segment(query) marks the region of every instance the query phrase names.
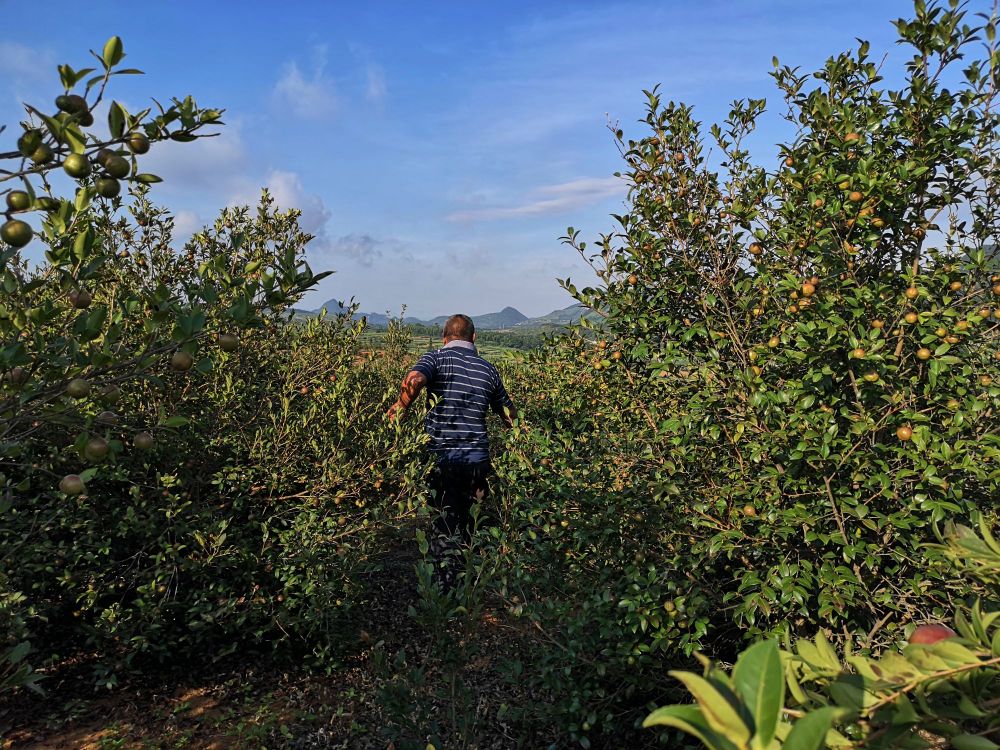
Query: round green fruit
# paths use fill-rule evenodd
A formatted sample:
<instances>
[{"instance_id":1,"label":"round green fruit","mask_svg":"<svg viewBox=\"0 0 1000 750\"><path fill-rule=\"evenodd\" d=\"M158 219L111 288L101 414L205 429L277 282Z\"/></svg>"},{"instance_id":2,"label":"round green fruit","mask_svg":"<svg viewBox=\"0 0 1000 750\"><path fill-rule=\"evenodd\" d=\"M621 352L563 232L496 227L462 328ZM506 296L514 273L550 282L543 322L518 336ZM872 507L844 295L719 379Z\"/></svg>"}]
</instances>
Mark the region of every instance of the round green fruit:
<instances>
[{"instance_id":1,"label":"round green fruit","mask_svg":"<svg viewBox=\"0 0 1000 750\"><path fill-rule=\"evenodd\" d=\"M239 345L239 340L236 335L229 333L220 333L218 337L219 348L226 352L231 352L236 350Z\"/></svg>"},{"instance_id":2,"label":"round green fruit","mask_svg":"<svg viewBox=\"0 0 1000 750\"><path fill-rule=\"evenodd\" d=\"M92 296L90 292L84 288L79 288L71 291L69 295L70 302L75 309L85 309L89 307L92 302Z\"/></svg>"},{"instance_id":3,"label":"round green fruit","mask_svg":"<svg viewBox=\"0 0 1000 750\"><path fill-rule=\"evenodd\" d=\"M110 449L109 444L102 438L98 437L94 437L87 441L84 450L84 455L87 460L93 462L99 462L104 460L107 456Z\"/></svg>"},{"instance_id":4,"label":"round green fruit","mask_svg":"<svg viewBox=\"0 0 1000 750\"><path fill-rule=\"evenodd\" d=\"M53 159L54 153L50 146L41 143L30 155L30 159L37 165L48 163Z\"/></svg>"},{"instance_id":5,"label":"round green fruit","mask_svg":"<svg viewBox=\"0 0 1000 750\"><path fill-rule=\"evenodd\" d=\"M31 129L25 131L19 138L17 142L18 150L23 156L30 157L36 149L38 149L42 142L42 132L36 129Z\"/></svg>"},{"instance_id":6,"label":"round green fruit","mask_svg":"<svg viewBox=\"0 0 1000 750\"><path fill-rule=\"evenodd\" d=\"M94 118L92 113L88 110L82 112L78 114L77 118L79 123L83 127L91 127L94 123Z\"/></svg>"},{"instance_id":7,"label":"round green fruit","mask_svg":"<svg viewBox=\"0 0 1000 750\"><path fill-rule=\"evenodd\" d=\"M15 388L19 388L26 384L29 378L29 374L25 368L18 366L16 366L7 373L7 380L10 385Z\"/></svg>"},{"instance_id":8,"label":"round green fruit","mask_svg":"<svg viewBox=\"0 0 1000 750\"><path fill-rule=\"evenodd\" d=\"M154 447L155 441L153 435L147 431L143 431L136 434L133 441L134 446L138 449L146 451L150 450Z\"/></svg>"},{"instance_id":9,"label":"round green fruit","mask_svg":"<svg viewBox=\"0 0 1000 750\"><path fill-rule=\"evenodd\" d=\"M118 180L111 177L99 178L95 183L95 188L98 194L105 198L110 199L119 195L121 190L121 186Z\"/></svg>"},{"instance_id":10,"label":"round green fruit","mask_svg":"<svg viewBox=\"0 0 1000 750\"><path fill-rule=\"evenodd\" d=\"M85 177L91 173L91 165L88 159L82 154L71 153L67 155L64 161L63 166L64 171L70 176L77 179Z\"/></svg>"},{"instance_id":11,"label":"round green fruit","mask_svg":"<svg viewBox=\"0 0 1000 750\"><path fill-rule=\"evenodd\" d=\"M73 378L68 384L66 390L67 395L75 399L83 399L90 395L91 391L91 387L88 381L82 378Z\"/></svg>"},{"instance_id":12,"label":"round green fruit","mask_svg":"<svg viewBox=\"0 0 1000 750\"><path fill-rule=\"evenodd\" d=\"M86 490L86 486L82 479L77 474L69 474L62 478L59 483L59 488L64 494L74 496L82 494Z\"/></svg>"},{"instance_id":13,"label":"round green fruit","mask_svg":"<svg viewBox=\"0 0 1000 750\"><path fill-rule=\"evenodd\" d=\"M192 355L183 351L176 351L171 358L170 364L171 368L177 371L186 371L190 370L194 362Z\"/></svg>"},{"instance_id":14,"label":"round green fruit","mask_svg":"<svg viewBox=\"0 0 1000 750\"><path fill-rule=\"evenodd\" d=\"M88 106L86 100L81 96L73 94L65 94L57 97L55 103L58 109L69 114L77 114L88 110Z\"/></svg>"},{"instance_id":15,"label":"round green fruit","mask_svg":"<svg viewBox=\"0 0 1000 750\"><path fill-rule=\"evenodd\" d=\"M30 207L32 202L31 197L27 192L19 190L13 190L6 195L6 202L9 210L14 211L22 211L26 210Z\"/></svg>"},{"instance_id":16,"label":"round green fruit","mask_svg":"<svg viewBox=\"0 0 1000 750\"><path fill-rule=\"evenodd\" d=\"M16 248L21 248L28 244L31 240L33 235L33 231L30 225L23 221L19 220L11 220L4 223L0 230L0 240Z\"/></svg>"},{"instance_id":17,"label":"round green fruit","mask_svg":"<svg viewBox=\"0 0 1000 750\"><path fill-rule=\"evenodd\" d=\"M129 135L127 143L130 150L136 154L144 154L148 152L150 148L150 141L144 134L135 132Z\"/></svg>"},{"instance_id":18,"label":"round green fruit","mask_svg":"<svg viewBox=\"0 0 1000 750\"><path fill-rule=\"evenodd\" d=\"M116 154L112 154L103 161L102 165L109 175L114 178L124 178L128 176L131 170L131 164L124 158Z\"/></svg>"}]
</instances>

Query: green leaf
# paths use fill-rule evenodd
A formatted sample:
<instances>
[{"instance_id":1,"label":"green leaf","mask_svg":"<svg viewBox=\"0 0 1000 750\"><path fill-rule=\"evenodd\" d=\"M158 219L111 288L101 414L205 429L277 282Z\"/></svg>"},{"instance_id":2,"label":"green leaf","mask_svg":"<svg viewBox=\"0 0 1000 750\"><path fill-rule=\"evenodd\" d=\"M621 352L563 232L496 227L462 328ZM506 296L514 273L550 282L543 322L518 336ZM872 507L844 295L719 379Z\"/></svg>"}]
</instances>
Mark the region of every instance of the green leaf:
<instances>
[{"instance_id":1,"label":"green leaf","mask_svg":"<svg viewBox=\"0 0 1000 750\"><path fill-rule=\"evenodd\" d=\"M163 422L163 426L168 427L180 427L188 424L188 420L185 416L176 415L168 418Z\"/></svg>"},{"instance_id":2,"label":"green leaf","mask_svg":"<svg viewBox=\"0 0 1000 750\"><path fill-rule=\"evenodd\" d=\"M706 722L702 710L695 706L674 705L659 708L650 714L643 722L643 727L648 728L654 726L667 726L679 729L698 738L707 747L713 750L735 750L735 746L725 738L718 735Z\"/></svg>"},{"instance_id":3,"label":"green leaf","mask_svg":"<svg viewBox=\"0 0 1000 750\"><path fill-rule=\"evenodd\" d=\"M767 748L773 739L784 703L784 693L785 685L781 660L777 642L772 639L754 644L740 655L732 673L732 681L737 694L750 709L756 726L753 738L753 747L763 750Z\"/></svg>"},{"instance_id":4,"label":"green leaf","mask_svg":"<svg viewBox=\"0 0 1000 750\"><path fill-rule=\"evenodd\" d=\"M951 746L956 750L997 750L1000 746L996 743L982 736L966 734L963 734L950 738Z\"/></svg>"},{"instance_id":5,"label":"green leaf","mask_svg":"<svg viewBox=\"0 0 1000 750\"><path fill-rule=\"evenodd\" d=\"M110 68L119 63L123 56L123 47L121 39L117 36L112 36L104 45L102 56L103 61L106 67Z\"/></svg>"},{"instance_id":6,"label":"green leaf","mask_svg":"<svg viewBox=\"0 0 1000 750\"><path fill-rule=\"evenodd\" d=\"M825 746L825 738L839 712L834 707L824 707L807 714L795 722L783 745L781 750L819 750Z\"/></svg>"},{"instance_id":7,"label":"green leaf","mask_svg":"<svg viewBox=\"0 0 1000 750\"><path fill-rule=\"evenodd\" d=\"M117 139L122 137L124 133L126 122L126 118L122 107L114 100L109 107L108 117L109 129L113 138Z\"/></svg>"},{"instance_id":8,"label":"green leaf","mask_svg":"<svg viewBox=\"0 0 1000 750\"><path fill-rule=\"evenodd\" d=\"M141 173L134 176L133 179L138 182L145 184L150 184L162 182L162 178L156 175L148 173Z\"/></svg>"},{"instance_id":9,"label":"green leaf","mask_svg":"<svg viewBox=\"0 0 1000 750\"><path fill-rule=\"evenodd\" d=\"M724 695L717 687L701 676L689 672L669 671L670 675L681 681L696 699L709 725L715 730L741 747L746 745L751 736L751 730L742 719L728 696Z\"/></svg>"}]
</instances>

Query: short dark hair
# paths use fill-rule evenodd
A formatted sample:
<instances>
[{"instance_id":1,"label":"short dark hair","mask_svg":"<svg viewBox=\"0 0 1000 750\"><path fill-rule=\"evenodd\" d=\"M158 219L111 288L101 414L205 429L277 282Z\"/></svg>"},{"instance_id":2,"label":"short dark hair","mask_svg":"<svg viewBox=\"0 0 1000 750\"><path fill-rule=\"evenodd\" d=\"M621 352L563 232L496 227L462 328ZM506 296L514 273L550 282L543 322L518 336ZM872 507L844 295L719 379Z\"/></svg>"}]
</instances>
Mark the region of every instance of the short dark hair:
<instances>
[{"instance_id":1,"label":"short dark hair","mask_svg":"<svg viewBox=\"0 0 1000 750\"><path fill-rule=\"evenodd\" d=\"M443 333L444 338L457 339L463 340L471 342L475 333L475 327L473 321L469 316L462 314L458 314L450 316L445 323Z\"/></svg>"}]
</instances>

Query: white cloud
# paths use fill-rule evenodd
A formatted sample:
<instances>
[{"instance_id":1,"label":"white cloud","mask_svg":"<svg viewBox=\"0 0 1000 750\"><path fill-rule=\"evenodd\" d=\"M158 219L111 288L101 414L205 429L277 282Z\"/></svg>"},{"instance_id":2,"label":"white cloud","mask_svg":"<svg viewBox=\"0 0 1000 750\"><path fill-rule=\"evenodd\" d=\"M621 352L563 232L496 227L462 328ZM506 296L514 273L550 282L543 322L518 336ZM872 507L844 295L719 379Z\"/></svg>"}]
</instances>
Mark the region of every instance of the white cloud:
<instances>
[{"instance_id":1,"label":"white cloud","mask_svg":"<svg viewBox=\"0 0 1000 750\"><path fill-rule=\"evenodd\" d=\"M533 199L521 204L509 206L494 206L456 211L445 217L452 222L471 222L509 219L529 216L559 214L593 204L607 197L623 194L624 188L621 180L617 177L601 178L584 177L562 183L539 187L533 191Z\"/></svg>"},{"instance_id":2,"label":"white cloud","mask_svg":"<svg viewBox=\"0 0 1000 750\"><path fill-rule=\"evenodd\" d=\"M214 190L232 191L250 162L239 124L227 124L218 136L202 138L188 143L166 141L155 144L148 155L140 159L140 171L153 173L163 178L166 185L172 188L183 185L187 190L191 187L208 188Z\"/></svg>"},{"instance_id":3,"label":"white cloud","mask_svg":"<svg viewBox=\"0 0 1000 750\"><path fill-rule=\"evenodd\" d=\"M333 82L325 75L326 59L326 47L319 46L314 49L314 61L310 75L304 75L296 61L286 63L283 74L275 84L273 93L278 103L287 108L298 117L305 119L321 119L334 113L337 104Z\"/></svg>"},{"instance_id":4,"label":"white cloud","mask_svg":"<svg viewBox=\"0 0 1000 750\"><path fill-rule=\"evenodd\" d=\"M366 98L369 102L376 103L381 103L384 99L387 93L387 85L384 72L381 67L373 64L369 64L366 71L367 79Z\"/></svg>"},{"instance_id":5,"label":"white cloud","mask_svg":"<svg viewBox=\"0 0 1000 750\"><path fill-rule=\"evenodd\" d=\"M55 59L51 51L36 49L16 42L0 41L0 66L8 80L12 80L18 83L30 83L51 80L54 84L58 84Z\"/></svg>"},{"instance_id":6,"label":"white cloud","mask_svg":"<svg viewBox=\"0 0 1000 750\"><path fill-rule=\"evenodd\" d=\"M207 223L201 218L197 212L186 210L179 210L174 215L174 237L179 240L185 240L198 231Z\"/></svg>"}]
</instances>

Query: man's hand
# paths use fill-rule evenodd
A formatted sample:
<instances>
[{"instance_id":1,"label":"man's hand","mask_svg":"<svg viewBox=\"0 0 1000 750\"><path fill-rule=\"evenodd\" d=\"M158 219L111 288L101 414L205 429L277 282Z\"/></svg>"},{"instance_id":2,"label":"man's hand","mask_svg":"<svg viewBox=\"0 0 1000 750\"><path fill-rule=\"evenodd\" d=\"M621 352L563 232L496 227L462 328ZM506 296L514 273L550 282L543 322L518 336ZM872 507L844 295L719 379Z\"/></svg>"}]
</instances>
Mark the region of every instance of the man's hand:
<instances>
[{"instance_id":1,"label":"man's hand","mask_svg":"<svg viewBox=\"0 0 1000 750\"><path fill-rule=\"evenodd\" d=\"M406 408L402 403L403 402L397 400L386 412L386 416L390 422L400 420L405 416Z\"/></svg>"}]
</instances>

